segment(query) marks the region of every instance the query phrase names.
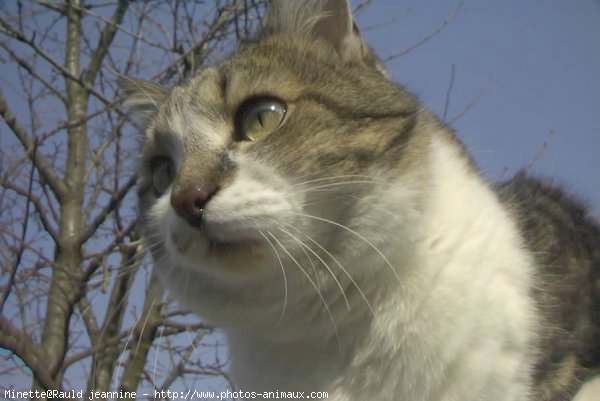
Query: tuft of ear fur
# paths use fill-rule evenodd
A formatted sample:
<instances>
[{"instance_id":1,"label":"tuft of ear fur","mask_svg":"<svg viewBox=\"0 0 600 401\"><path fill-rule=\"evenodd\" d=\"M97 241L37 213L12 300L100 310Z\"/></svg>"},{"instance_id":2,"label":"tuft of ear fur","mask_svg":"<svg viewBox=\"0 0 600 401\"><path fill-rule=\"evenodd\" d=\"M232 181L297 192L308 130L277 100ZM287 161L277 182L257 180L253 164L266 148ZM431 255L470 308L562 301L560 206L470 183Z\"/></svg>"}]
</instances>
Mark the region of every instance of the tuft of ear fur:
<instances>
[{"instance_id":1,"label":"tuft of ear fur","mask_svg":"<svg viewBox=\"0 0 600 401\"><path fill-rule=\"evenodd\" d=\"M160 105L168 95L169 90L157 84L141 79L121 76L118 80L118 85L121 92L123 105L131 120L135 125L141 128L145 128L152 116L156 114Z\"/></svg>"},{"instance_id":2,"label":"tuft of ear fur","mask_svg":"<svg viewBox=\"0 0 600 401\"><path fill-rule=\"evenodd\" d=\"M349 2L345 0L271 0L263 24L263 32L280 32L302 37L319 38L330 44L344 61L350 63L362 63L373 66L386 75L385 69L382 64L362 38L360 32L353 19Z\"/></svg>"}]
</instances>

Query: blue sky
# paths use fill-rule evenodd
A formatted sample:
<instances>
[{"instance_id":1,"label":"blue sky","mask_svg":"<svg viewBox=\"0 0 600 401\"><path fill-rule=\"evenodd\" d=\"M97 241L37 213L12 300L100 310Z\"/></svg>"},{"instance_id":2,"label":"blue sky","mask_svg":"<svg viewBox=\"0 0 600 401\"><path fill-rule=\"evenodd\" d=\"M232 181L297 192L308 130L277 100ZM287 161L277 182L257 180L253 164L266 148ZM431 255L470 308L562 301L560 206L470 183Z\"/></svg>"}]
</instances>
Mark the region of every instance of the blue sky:
<instances>
[{"instance_id":1,"label":"blue sky","mask_svg":"<svg viewBox=\"0 0 600 401\"><path fill-rule=\"evenodd\" d=\"M595 215L600 216L600 113L600 0L504 0L467 0L454 18L441 33L410 53L387 64L390 73L440 116L443 112L453 63L455 67L455 77L448 115L449 119L459 113L483 91L476 105L452 125L466 145L489 178L508 178L518 170L527 167L547 144L542 156L535 162L531 170L536 175L553 179L590 204ZM458 1L409 0L405 1L375 0L371 6L358 15L358 24L364 28L400 16L398 20L385 26L366 30L364 34L380 56L384 58L410 46L437 28L456 7Z\"/></svg>"}]
</instances>

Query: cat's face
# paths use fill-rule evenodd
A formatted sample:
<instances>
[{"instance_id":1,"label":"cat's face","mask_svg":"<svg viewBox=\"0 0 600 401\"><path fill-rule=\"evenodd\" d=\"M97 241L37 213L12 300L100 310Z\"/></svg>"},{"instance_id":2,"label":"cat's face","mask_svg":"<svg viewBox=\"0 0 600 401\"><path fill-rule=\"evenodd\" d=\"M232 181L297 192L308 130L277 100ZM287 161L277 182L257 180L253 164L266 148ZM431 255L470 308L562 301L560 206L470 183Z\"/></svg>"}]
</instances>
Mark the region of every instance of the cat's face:
<instances>
[{"instance_id":1,"label":"cat's face","mask_svg":"<svg viewBox=\"0 0 600 401\"><path fill-rule=\"evenodd\" d=\"M187 281L192 271L220 280L251 280L253 276L274 276L284 269L288 269L288 278L301 277L300 287L311 281L327 288L327 282L351 281L352 272L332 273L329 265L339 264L343 256L372 247L377 238L364 242L373 230L387 221L385 195L390 189L389 182L403 176L419 158L413 147L408 147L418 105L409 95L388 80L368 58L347 60L326 39L267 30L257 41L245 45L221 64L203 69L188 81L168 92L143 81L128 80L123 85L131 106L144 116L147 126L141 169L140 192L145 234L159 261L158 267ZM288 282L292 293L295 284Z\"/></svg>"}]
</instances>

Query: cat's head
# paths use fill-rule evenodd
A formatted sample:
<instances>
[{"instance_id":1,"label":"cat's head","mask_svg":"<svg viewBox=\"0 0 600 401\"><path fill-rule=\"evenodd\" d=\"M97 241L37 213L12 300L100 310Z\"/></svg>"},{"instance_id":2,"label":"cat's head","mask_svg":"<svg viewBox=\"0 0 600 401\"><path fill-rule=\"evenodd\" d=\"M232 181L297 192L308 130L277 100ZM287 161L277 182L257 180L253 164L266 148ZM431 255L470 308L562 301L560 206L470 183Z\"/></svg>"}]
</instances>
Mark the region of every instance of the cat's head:
<instances>
[{"instance_id":1,"label":"cat's head","mask_svg":"<svg viewBox=\"0 0 600 401\"><path fill-rule=\"evenodd\" d=\"M252 282L253 276L273 277L272 287L284 287L280 269L285 269L290 300L295 288L310 287L310 281L325 287L350 282L355 271L344 272L336 264L348 264L347 256L370 252L390 234L385 227L393 219L385 209L413 193L409 185L404 192L389 185L407 176L420 157L413 130L419 106L415 99L387 78L380 64L355 27L347 1L272 1L259 34L220 64L203 68L188 80L170 90L137 79L123 78L121 85L130 114L145 126L145 144L141 161L140 203L144 217L144 231L160 262L156 268L177 276L184 288L196 276L206 280Z\"/></svg>"}]
</instances>

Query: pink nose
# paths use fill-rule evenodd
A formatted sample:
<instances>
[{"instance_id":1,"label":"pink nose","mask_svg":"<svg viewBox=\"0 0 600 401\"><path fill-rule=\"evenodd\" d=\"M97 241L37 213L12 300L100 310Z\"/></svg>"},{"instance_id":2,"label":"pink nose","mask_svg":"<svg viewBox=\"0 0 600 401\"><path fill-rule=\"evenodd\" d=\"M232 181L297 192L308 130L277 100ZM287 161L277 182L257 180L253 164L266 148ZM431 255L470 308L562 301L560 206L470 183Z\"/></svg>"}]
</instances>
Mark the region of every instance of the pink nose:
<instances>
[{"instance_id":1,"label":"pink nose","mask_svg":"<svg viewBox=\"0 0 600 401\"><path fill-rule=\"evenodd\" d=\"M212 194L209 193L198 188L191 188L186 190L174 192L171 195L170 202L176 213L190 224L194 226L198 226L201 224L203 215L204 209Z\"/></svg>"}]
</instances>

